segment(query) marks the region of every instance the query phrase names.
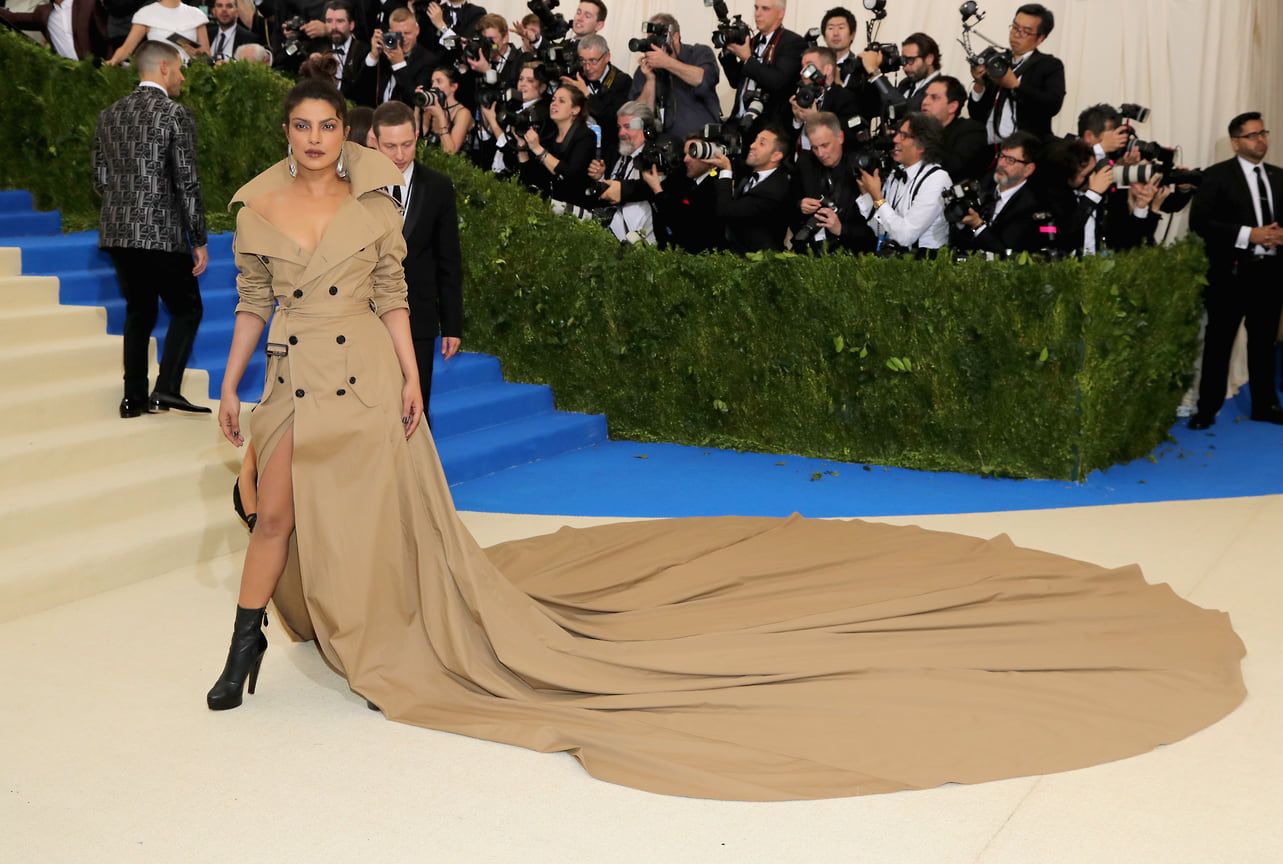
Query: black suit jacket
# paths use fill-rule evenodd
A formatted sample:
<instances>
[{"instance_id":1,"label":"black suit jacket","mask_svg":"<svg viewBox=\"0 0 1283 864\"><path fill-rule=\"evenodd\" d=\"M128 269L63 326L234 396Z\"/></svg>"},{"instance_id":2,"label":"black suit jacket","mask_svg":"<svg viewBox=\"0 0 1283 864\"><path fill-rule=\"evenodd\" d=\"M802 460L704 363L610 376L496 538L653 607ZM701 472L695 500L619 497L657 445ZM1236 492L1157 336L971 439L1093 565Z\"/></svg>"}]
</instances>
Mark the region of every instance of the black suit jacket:
<instances>
[{"instance_id":1,"label":"black suit jacket","mask_svg":"<svg viewBox=\"0 0 1283 864\"><path fill-rule=\"evenodd\" d=\"M987 134L982 124L967 117L955 116L948 126L944 127L941 143L941 164L955 182L966 180L980 180L988 175L995 156L994 147L987 142Z\"/></svg>"},{"instance_id":2,"label":"black suit jacket","mask_svg":"<svg viewBox=\"0 0 1283 864\"><path fill-rule=\"evenodd\" d=\"M655 210L655 233L662 248L679 248L692 253L721 249L725 244L725 233L718 217L716 179L709 176L697 184L683 173L678 173L665 178L659 194L652 199Z\"/></svg>"},{"instance_id":3,"label":"black suit jacket","mask_svg":"<svg viewBox=\"0 0 1283 864\"><path fill-rule=\"evenodd\" d=\"M100 112L92 152L95 190L102 196L99 242L101 248L128 248L174 252L185 252L206 245L207 237L203 195L197 167L196 125L191 111L154 86L141 86Z\"/></svg>"},{"instance_id":4,"label":"black suit jacket","mask_svg":"<svg viewBox=\"0 0 1283 864\"><path fill-rule=\"evenodd\" d=\"M1242 226L1258 226L1252 199L1258 198L1258 189L1248 183L1236 157L1213 165L1204 170L1203 181L1196 192L1190 212L1190 226L1204 241L1209 262L1209 287L1225 283L1236 275L1236 263L1253 255L1251 247L1240 250L1234 246ZM1273 200L1275 222L1279 221L1283 200L1283 169L1273 165L1262 163Z\"/></svg>"},{"instance_id":5,"label":"black suit jacket","mask_svg":"<svg viewBox=\"0 0 1283 864\"><path fill-rule=\"evenodd\" d=\"M411 331L414 338L433 338L438 335L457 337L462 336L462 266L454 186L448 177L416 162L411 177L411 192L402 228L408 247L404 264L410 310Z\"/></svg>"},{"instance_id":6,"label":"black suit jacket","mask_svg":"<svg viewBox=\"0 0 1283 864\"><path fill-rule=\"evenodd\" d=\"M767 249L783 250L786 233L795 208L792 202L791 180L787 172L782 166L742 195L734 194L749 169L743 168L733 182L719 177L716 181L718 216L725 226L728 248L743 253Z\"/></svg>"},{"instance_id":7,"label":"black suit jacket","mask_svg":"<svg viewBox=\"0 0 1283 864\"><path fill-rule=\"evenodd\" d=\"M850 154L845 154L836 167L826 169L812 153L806 152L800 157L797 168L797 199L827 197L833 201L835 210L842 223L842 235L836 236L826 231L828 248L841 247L853 252L873 252L877 244L877 237L858 209L857 201L861 194L853 175L854 161ZM794 234L805 225L811 217L802 215L800 209L794 209ZM822 244L811 244L818 251L822 251ZM793 248L797 250L798 239L795 235Z\"/></svg>"},{"instance_id":8,"label":"black suit jacket","mask_svg":"<svg viewBox=\"0 0 1283 864\"><path fill-rule=\"evenodd\" d=\"M456 21L449 27L456 35L468 38L473 37L476 33L478 21L486 14L485 8L469 2L465 3L455 11ZM416 16L421 29L420 40L427 40L431 49L440 51L440 32L427 17L428 2L416 3ZM448 4L440 2L443 12Z\"/></svg>"},{"instance_id":9,"label":"black suit jacket","mask_svg":"<svg viewBox=\"0 0 1283 864\"><path fill-rule=\"evenodd\" d=\"M1050 208L1054 214L1058 231L1057 243L1065 253L1077 253L1084 249L1086 224L1092 215L1096 215L1095 230L1097 252L1103 249L1120 250L1138 247L1152 241L1159 216L1151 210L1147 217L1139 218L1132 213L1126 189L1112 189L1104 195L1099 203L1094 203L1085 196L1078 196L1067 187L1062 191L1057 189L1049 200Z\"/></svg>"},{"instance_id":10,"label":"black suit jacket","mask_svg":"<svg viewBox=\"0 0 1283 864\"><path fill-rule=\"evenodd\" d=\"M1059 58L1034 50L1017 72L1021 85L1008 91L1008 97L1016 104L1016 129L1030 132L1045 140L1052 136L1051 122L1061 109L1066 92L1064 68ZM987 82L986 90L978 100L967 98L969 115L983 125L992 111L1001 88L991 82Z\"/></svg>"},{"instance_id":11,"label":"black suit jacket","mask_svg":"<svg viewBox=\"0 0 1283 864\"><path fill-rule=\"evenodd\" d=\"M978 235L966 226L951 226L950 245L955 248L988 251L996 253L1028 251L1039 249L1043 244L1038 224L1032 219L1033 214L1046 209L1040 198L1037 187L1026 180L1016 191L1004 207ZM984 196L996 199L997 189L990 177L982 186Z\"/></svg>"},{"instance_id":12,"label":"black suit jacket","mask_svg":"<svg viewBox=\"0 0 1283 864\"><path fill-rule=\"evenodd\" d=\"M376 0L357 0L358 11L356 33L357 37L367 41L371 39L374 30L378 29L386 31L389 23L388 18L390 14L398 8L408 7L408 0L387 0L383 4Z\"/></svg>"},{"instance_id":13,"label":"black suit jacket","mask_svg":"<svg viewBox=\"0 0 1283 864\"><path fill-rule=\"evenodd\" d=\"M426 89L431 86L431 73L440 64L441 56L431 52L419 41L405 59L405 65L398 70L393 70L385 53L380 55L378 62L375 66L364 65L364 74L357 85L360 88L368 88L374 105L382 104L385 90L389 77L395 81L391 96L391 100L399 100L413 107L416 87L422 86ZM362 57L362 64L367 63Z\"/></svg>"},{"instance_id":14,"label":"black suit jacket","mask_svg":"<svg viewBox=\"0 0 1283 864\"><path fill-rule=\"evenodd\" d=\"M799 34L780 27L772 37L774 46L768 50L768 60L760 60L753 54L743 63L729 51L723 51L719 59L729 84L736 92L731 114L733 118L740 109L740 87L746 78L752 79L767 96L764 112L754 128L753 134L766 122L778 122L787 129L791 127L791 106L788 100L796 89L801 69L801 59L806 47L806 41ZM750 44L756 47L761 34L753 37Z\"/></svg>"},{"instance_id":15,"label":"black suit jacket","mask_svg":"<svg viewBox=\"0 0 1283 864\"><path fill-rule=\"evenodd\" d=\"M600 126L602 134L602 147L603 159L609 164L618 156L618 135L617 112L628 100L632 78L611 63L599 85L596 93L587 98L587 112Z\"/></svg>"},{"instance_id":16,"label":"black suit jacket","mask_svg":"<svg viewBox=\"0 0 1283 864\"><path fill-rule=\"evenodd\" d=\"M264 38L242 24L238 21L235 26L232 38L232 44L225 49L229 59L234 59L235 50L241 46L247 44L266 45ZM210 56L213 57L220 30L217 22L211 22L206 25L210 46Z\"/></svg>"},{"instance_id":17,"label":"black suit jacket","mask_svg":"<svg viewBox=\"0 0 1283 864\"><path fill-rule=\"evenodd\" d=\"M73 5L72 26L73 43L78 59L94 56L105 58L110 56L106 39L106 18L101 7L93 0L86 0ZM48 29L48 21L54 9L53 3L42 3L29 11L20 13L0 8L0 17L20 30L40 31L52 51L52 44Z\"/></svg>"}]
</instances>

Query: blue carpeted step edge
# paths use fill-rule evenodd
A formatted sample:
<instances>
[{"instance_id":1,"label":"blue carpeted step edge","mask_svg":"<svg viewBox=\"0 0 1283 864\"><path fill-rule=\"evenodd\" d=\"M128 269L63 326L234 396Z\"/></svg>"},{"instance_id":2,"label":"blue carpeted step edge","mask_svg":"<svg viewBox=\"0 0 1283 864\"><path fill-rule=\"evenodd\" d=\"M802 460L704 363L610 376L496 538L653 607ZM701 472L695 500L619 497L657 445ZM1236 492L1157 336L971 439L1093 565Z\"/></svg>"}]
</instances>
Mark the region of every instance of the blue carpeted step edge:
<instances>
[{"instance_id":1,"label":"blue carpeted step edge","mask_svg":"<svg viewBox=\"0 0 1283 864\"><path fill-rule=\"evenodd\" d=\"M32 195L26 190L6 190L0 192L0 212L27 212L35 210Z\"/></svg>"},{"instance_id":2,"label":"blue carpeted step edge","mask_svg":"<svg viewBox=\"0 0 1283 864\"><path fill-rule=\"evenodd\" d=\"M432 394L429 406L432 428L435 435L446 437L463 434L516 420L524 416L553 411L553 397L551 389L545 386L514 383L498 383ZM434 384L436 376L434 367Z\"/></svg>"},{"instance_id":3,"label":"blue carpeted step edge","mask_svg":"<svg viewBox=\"0 0 1283 864\"><path fill-rule=\"evenodd\" d=\"M60 211L42 212L26 211L28 212L0 212L0 244L14 238L60 234L62 227Z\"/></svg>"},{"instance_id":4,"label":"blue carpeted step edge","mask_svg":"<svg viewBox=\"0 0 1283 864\"><path fill-rule=\"evenodd\" d=\"M493 384L503 384L503 379L500 361L494 356L479 353L463 352L458 353L447 362L440 359L438 340L436 349L438 353L433 368L431 397L434 401L437 396L457 390Z\"/></svg>"},{"instance_id":5,"label":"blue carpeted step edge","mask_svg":"<svg viewBox=\"0 0 1283 864\"><path fill-rule=\"evenodd\" d=\"M16 237L2 245L15 246L22 250L22 263L23 273L29 275L55 275L88 269L112 269L110 257L98 247L98 231L86 231L47 237ZM233 261L232 242L233 234L209 234L208 246L211 262Z\"/></svg>"},{"instance_id":6,"label":"blue carpeted step edge","mask_svg":"<svg viewBox=\"0 0 1283 864\"><path fill-rule=\"evenodd\" d=\"M473 479L511 467L577 449L606 440L606 421L604 415L591 415L548 412L542 414L464 434L440 438L436 444L448 482L453 484Z\"/></svg>"}]
</instances>

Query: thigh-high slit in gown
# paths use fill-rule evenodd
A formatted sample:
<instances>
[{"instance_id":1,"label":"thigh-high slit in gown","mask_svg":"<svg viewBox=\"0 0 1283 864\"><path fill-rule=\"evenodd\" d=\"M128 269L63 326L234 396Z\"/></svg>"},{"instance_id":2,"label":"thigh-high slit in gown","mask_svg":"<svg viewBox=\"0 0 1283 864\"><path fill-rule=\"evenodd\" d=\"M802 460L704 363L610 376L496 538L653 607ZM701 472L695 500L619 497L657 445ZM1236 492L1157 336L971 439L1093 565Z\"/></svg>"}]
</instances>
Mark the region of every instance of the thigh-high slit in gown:
<instances>
[{"instance_id":1,"label":"thigh-high slit in gown","mask_svg":"<svg viewBox=\"0 0 1283 864\"><path fill-rule=\"evenodd\" d=\"M400 216L383 186L403 181L383 156L348 145L352 190L315 252L308 255L247 206L237 215L238 308L271 320L268 380L249 427L263 468L284 431L292 428L296 530L287 569L273 598L282 623L294 639L314 639L329 663L390 719L539 750L571 752L594 777L643 789L685 796L761 800L844 796L1059 771L1133 755L1184 737L1226 715L1245 697L1239 666L1245 651L1224 613L1198 608L1130 567L1110 569L993 540L856 521L724 517L663 520L572 530L481 549L459 521L426 423L406 441L400 419L402 374L379 314L405 305ZM253 179L233 199L244 202L290 181L284 162Z\"/></svg>"}]
</instances>

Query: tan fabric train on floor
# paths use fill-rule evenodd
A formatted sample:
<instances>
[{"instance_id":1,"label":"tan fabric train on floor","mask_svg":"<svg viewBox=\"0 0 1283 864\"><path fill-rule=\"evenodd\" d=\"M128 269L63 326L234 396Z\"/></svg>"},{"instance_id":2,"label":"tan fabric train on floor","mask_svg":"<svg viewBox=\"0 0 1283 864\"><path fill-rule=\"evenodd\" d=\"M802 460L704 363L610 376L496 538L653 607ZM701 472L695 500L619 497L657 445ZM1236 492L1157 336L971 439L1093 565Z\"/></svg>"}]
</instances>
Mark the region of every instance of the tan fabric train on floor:
<instances>
[{"instance_id":1,"label":"tan fabric train on floor","mask_svg":"<svg viewBox=\"0 0 1283 864\"><path fill-rule=\"evenodd\" d=\"M1239 666L1244 650L1225 614L1193 606L1131 567L1113 570L992 540L853 521L741 518L663 520L561 532L481 550L459 521L426 426L405 442L400 421L400 371L377 310L391 309L400 231L393 203L377 187L400 181L360 156L352 159L353 192L313 256L306 256L248 207L238 215L239 310L266 314L280 301L269 339L291 347L269 363L267 390L250 426L264 466L284 431L293 428L297 548L274 599L283 622L298 638L315 638L326 658L391 719L546 751L570 751L595 777L665 794L751 800L846 796L1066 770L1136 754L1186 736L1229 713L1245 697ZM241 201L289 180L280 164L237 193ZM269 656L260 686L272 686Z\"/></svg>"}]
</instances>

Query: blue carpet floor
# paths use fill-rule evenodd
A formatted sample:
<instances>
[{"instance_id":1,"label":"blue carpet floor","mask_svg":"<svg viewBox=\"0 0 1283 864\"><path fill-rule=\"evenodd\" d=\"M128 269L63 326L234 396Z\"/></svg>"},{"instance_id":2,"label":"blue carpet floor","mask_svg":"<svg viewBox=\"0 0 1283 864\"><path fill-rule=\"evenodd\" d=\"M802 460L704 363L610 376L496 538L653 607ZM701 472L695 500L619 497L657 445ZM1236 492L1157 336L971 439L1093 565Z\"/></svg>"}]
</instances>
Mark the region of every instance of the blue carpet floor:
<instances>
[{"instance_id":1,"label":"blue carpet floor","mask_svg":"<svg viewBox=\"0 0 1283 864\"><path fill-rule=\"evenodd\" d=\"M722 515L784 516L796 512L810 517L904 515L981 512L1249 496L1283 493L1283 427L1246 420L1244 406L1229 401L1211 430L1192 433L1182 419L1170 430L1175 442L1163 444L1147 457L1091 474L1084 483L986 478L969 475L925 472L784 456L633 442L606 442L452 486L456 506L461 510L560 515L639 517Z\"/></svg>"}]
</instances>

